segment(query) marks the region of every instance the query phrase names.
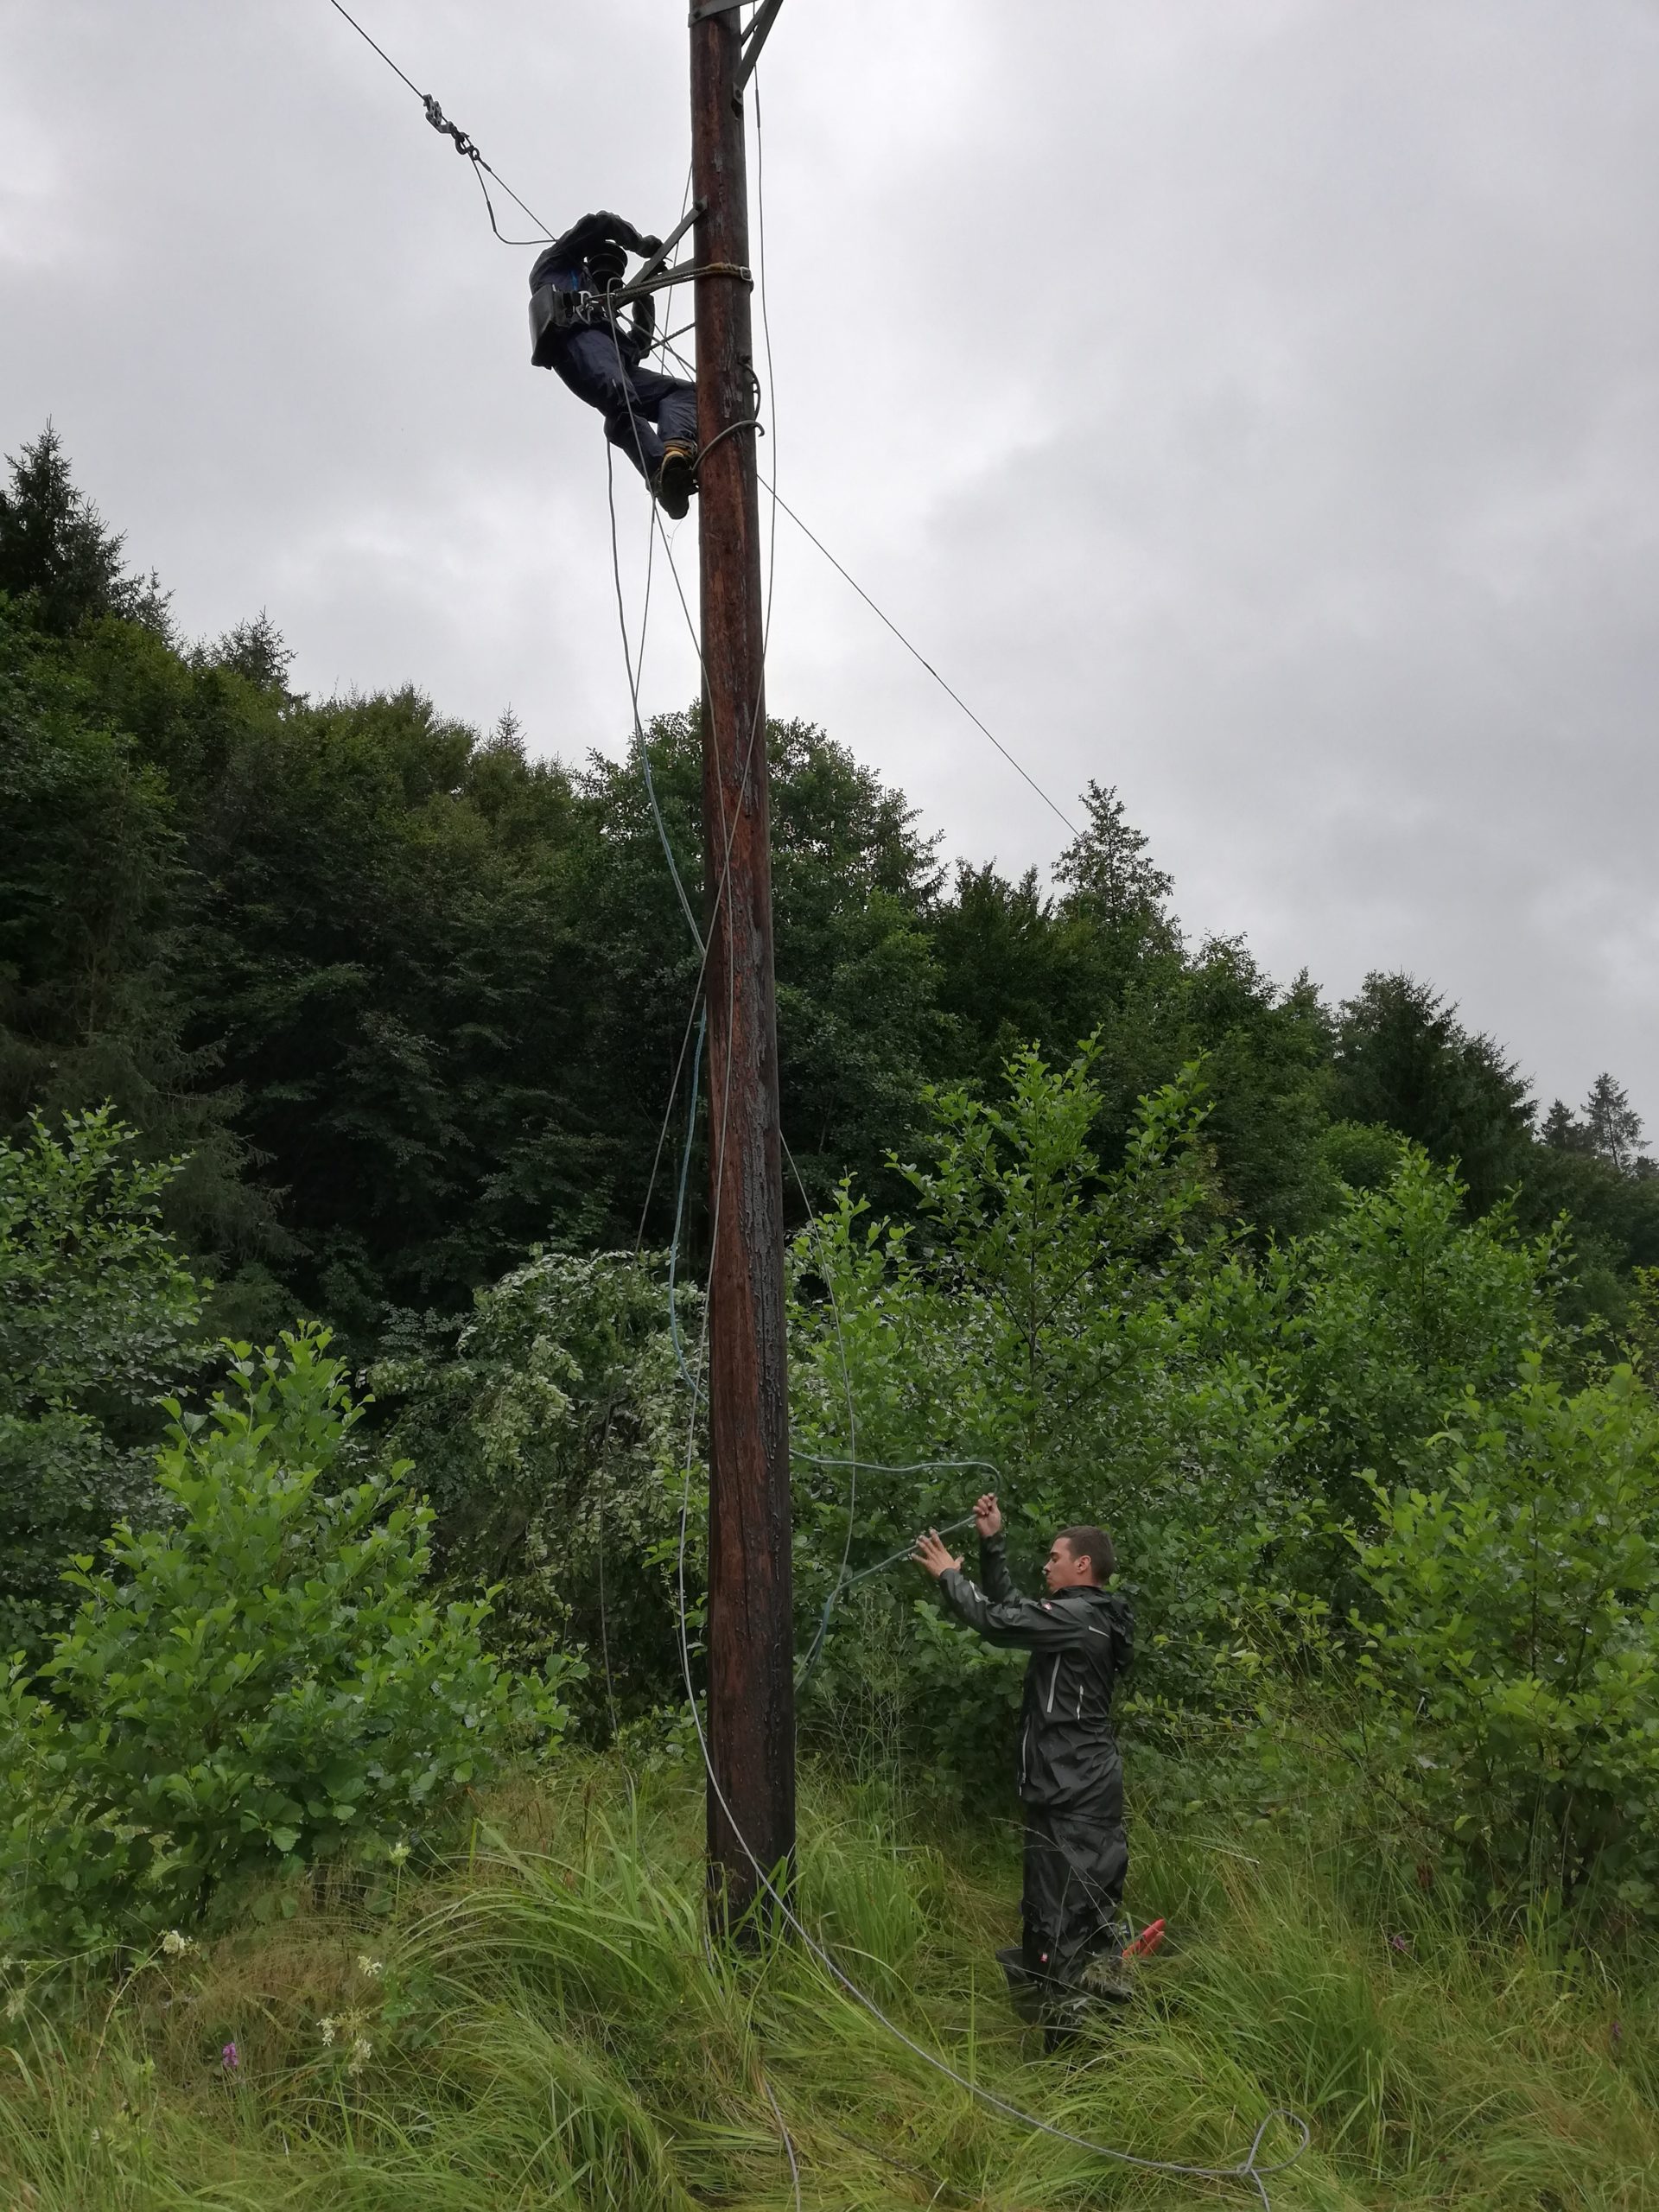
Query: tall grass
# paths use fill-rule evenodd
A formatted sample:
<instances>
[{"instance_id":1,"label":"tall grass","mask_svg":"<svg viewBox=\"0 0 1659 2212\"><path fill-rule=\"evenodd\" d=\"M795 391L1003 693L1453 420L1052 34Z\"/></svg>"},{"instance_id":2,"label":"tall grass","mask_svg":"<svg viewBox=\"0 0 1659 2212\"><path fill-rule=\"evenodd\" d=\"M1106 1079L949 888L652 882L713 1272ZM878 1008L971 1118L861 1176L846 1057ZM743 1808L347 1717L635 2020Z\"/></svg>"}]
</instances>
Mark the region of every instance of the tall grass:
<instances>
[{"instance_id":1,"label":"tall grass","mask_svg":"<svg viewBox=\"0 0 1659 2212\"><path fill-rule=\"evenodd\" d=\"M1160 2207L1249 2198L1246 2191L1118 2167L1001 2117L913 2056L791 1942L747 1958L710 1951L702 1933L700 1795L682 1782L634 1781L613 1760L517 1784L481 1812L468 1853L385 1897L309 1896L294 1916L231 1929L186 1959L154 1958L121 1984L93 1973L30 1981L0 2056L0 2212L519 2212L520 2207L787 2209L794 2201L786 2128L806 2206ZM1176 1939L1142 1974L1138 2002L1052 2057L1009 2014L990 1950L1013 1936L1017 1874L1012 1837L897 1834L856 1798L821 1783L804 1805L802 1890L808 1920L905 2030L966 2077L1066 2130L1154 2158L1233 2164L1271 2107L1297 2107L1313 2128L1307 2155L1270 2183L1275 2207L1635 2208L1659 2200L1658 2014L1651 2000L1545 1943L1482 1942L1340 1835L1315 1847L1149 1829L1135 1837L1136 1907L1168 1915Z\"/></svg>"}]
</instances>

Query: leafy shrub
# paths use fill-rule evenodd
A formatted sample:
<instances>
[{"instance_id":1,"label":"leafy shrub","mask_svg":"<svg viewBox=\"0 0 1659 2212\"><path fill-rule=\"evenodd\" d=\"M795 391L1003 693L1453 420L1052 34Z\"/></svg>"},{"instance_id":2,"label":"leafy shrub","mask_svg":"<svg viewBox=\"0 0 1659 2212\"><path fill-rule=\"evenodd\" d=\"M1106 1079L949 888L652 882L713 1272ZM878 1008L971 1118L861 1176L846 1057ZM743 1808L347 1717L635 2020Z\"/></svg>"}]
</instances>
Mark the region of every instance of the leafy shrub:
<instances>
[{"instance_id":1,"label":"leafy shrub","mask_svg":"<svg viewBox=\"0 0 1659 2212\"><path fill-rule=\"evenodd\" d=\"M180 1412L159 1461L159 1484L176 1518L148 1533L123 1526L105 1545L106 1568L81 1557L70 1577L84 1600L42 1669L43 1698L16 1671L0 1707L0 1743L12 1804L0 1849L13 1915L55 1943L156 1929L198 1912L227 1877L261 1867L293 1870L442 1817L460 1792L493 1771L517 1731L558 1731L557 1661L540 1682L515 1684L486 1654L480 1637L487 1600L437 1610L421 1593L432 1514L404 1492L405 1467L328 1492L324 1482L361 1409L353 1405L325 1331L303 1328L259 1356L235 1345L230 1383L205 1415Z\"/></svg>"},{"instance_id":2,"label":"leafy shrub","mask_svg":"<svg viewBox=\"0 0 1659 2212\"><path fill-rule=\"evenodd\" d=\"M1592 1888L1629 1913L1659 1910L1659 1408L1627 1367L1569 1395L1529 1353L1518 1389L1493 1405L1469 1393L1432 1450L1436 1480L1391 1489L1375 1484L1378 1532L1357 1546L1369 1597L1362 1681L1370 1694L1357 1743L1372 1770L1440 1834L1493 1904L1543 1891L1569 1900Z\"/></svg>"},{"instance_id":3,"label":"leafy shrub","mask_svg":"<svg viewBox=\"0 0 1659 2212\"><path fill-rule=\"evenodd\" d=\"M1198 1071L1143 1101L1121 1166L1103 1169L1089 1141L1100 1109L1088 1046L1068 1069L1051 1069L1034 1051L1014 1056L1002 1096L986 1103L957 1090L931 1094L934 1136L927 1163L905 1168L922 1217L913 1229L868 1220L852 1194L797 1247L795 1419L802 1452L887 1463L898 1471L861 1472L852 1516L854 1569L897 1548L921 1526L957 1519L979 1489L997 1488L1007 1518L1015 1576L1029 1590L1054 1529L1081 1519L1102 1521L1117 1541L1121 1579L1140 1616L1135 1695L1164 1711L1224 1698L1231 1611L1295 1510L1285 1465L1294 1425L1287 1406L1277 1290L1262 1286L1217 1208L1205 1144ZM1020 1669L915 1613L916 1586L899 1568L884 1581L887 1605L910 1614L915 1727L936 1764L968 1782L1006 1764ZM798 1585L809 1622L832 1588L848 1527L848 1477L804 1459L796 1482ZM892 1641L873 1586L861 1609L833 1624L812 1688L818 1706L856 1698L872 1658L863 1632ZM990 1461L992 1473L925 1462Z\"/></svg>"},{"instance_id":4,"label":"leafy shrub","mask_svg":"<svg viewBox=\"0 0 1659 2212\"><path fill-rule=\"evenodd\" d=\"M473 1312L462 1325L404 1322L370 1374L378 1399L395 1408L387 1448L414 1456L436 1517L433 1535L439 1576L461 1590L492 1586L497 1595L487 1636L493 1649L517 1661L574 1642L604 1662L588 1680L585 1719L625 1724L681 1695L673 1563L687 1433L687 1404L669 1325L665 1261L658 1255L615 1253L582 1257L537 1249L522 1265L474 1294ZM676 1294L681 1331L694 1331L697 1294L682 1286Z\"/></svg>"},{"instance_id":5,"label":"leafy shrub","mask_svg":"<svg viewBox=\"0 0 1659 2212\"><path fill-rule=\"evenodd\" d=\"M1510 1386L1523 1353L1549 1329L1557 1255L1550 1240L1519 1237L1506 1205L1472 1222L1464 1213L1465 1185L1415 1145L1398 1144L1392 1174L1377 1188L1348 1190L1336 1221L1289 1249L1287 1347L1294 1351L1294 1395L1309 1418L1301 1449L1325 1501L1353 1510L1364 1503L1360 1471L1370 1467L1389 1483L1416 1471L1423 1440L1440 1428L1446 1408L1466 1391L1493 1399Z\"/></svg>"},{"instance_id":6,"label":"leafy shrub","mask_svg":"<svg viewBox=\"0 0 1659 2212\"><path fill-rule=\"evenodd\" d=\"M154 1493L149 1465L160 1420L150 1409L156 1394L193 1366L200 1293L158 1224L158 1198L177 1171L177 1163L141 1164L126 1156L133 1137L107 1108L66 1118L60 1135L37 1116L28 1144L0 1143L0 1649L38 1642L62 1613L60 1569L68 1553L100 1539L121 1514L138 1520Z\"/></svg>"}]
</instances>

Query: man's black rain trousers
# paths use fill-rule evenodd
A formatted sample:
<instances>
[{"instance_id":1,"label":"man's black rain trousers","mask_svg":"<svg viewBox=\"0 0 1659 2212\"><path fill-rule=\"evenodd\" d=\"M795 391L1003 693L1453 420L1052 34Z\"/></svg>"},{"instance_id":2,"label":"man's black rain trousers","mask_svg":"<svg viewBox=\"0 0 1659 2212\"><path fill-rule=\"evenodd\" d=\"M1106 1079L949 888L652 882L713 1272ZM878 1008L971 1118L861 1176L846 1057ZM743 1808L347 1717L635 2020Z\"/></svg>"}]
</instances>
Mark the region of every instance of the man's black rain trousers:
<instances>
[{"instance_id":1,"label":"man's black rain trousers","mask_svg":"<svg viewBox=\"0 0 1659 2212\"><path fill-rule=\"evenodd\" d=\"M1020 1596L1013 1586L1001 1535L982 1541L980 1583L953 1569L938 1578L941 1594L952 1611L993 1644L1030 1651L1020 1717L1019 1787L1025 1809L1022 1967L1035 1983L1075 1986L1090 1957L1117 1948L1116 1921L1128 1867L1121 1759L1109 1715L1114 1685L1132 1656L1133 1618L1127 1599L1090 1586L1039 1599Z\"/></svg>"}]
</instances>

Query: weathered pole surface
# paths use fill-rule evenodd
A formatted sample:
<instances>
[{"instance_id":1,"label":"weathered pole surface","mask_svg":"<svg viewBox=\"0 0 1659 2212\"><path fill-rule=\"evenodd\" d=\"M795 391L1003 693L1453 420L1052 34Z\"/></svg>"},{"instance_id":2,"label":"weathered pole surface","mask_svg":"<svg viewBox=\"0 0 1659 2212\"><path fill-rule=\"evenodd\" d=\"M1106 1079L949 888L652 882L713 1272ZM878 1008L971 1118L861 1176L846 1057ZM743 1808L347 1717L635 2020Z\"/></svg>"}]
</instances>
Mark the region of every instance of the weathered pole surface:
<instances>
[{"instance_id":1,"label":"weathered pole surface","mask_svg":"<svg viewBox=\"0 0 1659 2212\"><path fill-rule=\"evenodd\" d=\"M718 1927L734 1928L759 1904L750 1929L770 1916L757 1866L790 1876L796 1838L791 1580L782 1198L763 664L763 605L754 430L720 435L755 415L749 289L739 276L711 273L696 280L700 481L701 610L703 661L703 797L709 949L706 978L712 1246L709 1281L710 1483L708 1728L713 1771L706 1811L711 1908ZM695 232L697 264L747 267L748 238L744 120L733 99L740 54L740 13L733 5L691 23L693 195L705 206Z\"/></svg>"}]
</instances>

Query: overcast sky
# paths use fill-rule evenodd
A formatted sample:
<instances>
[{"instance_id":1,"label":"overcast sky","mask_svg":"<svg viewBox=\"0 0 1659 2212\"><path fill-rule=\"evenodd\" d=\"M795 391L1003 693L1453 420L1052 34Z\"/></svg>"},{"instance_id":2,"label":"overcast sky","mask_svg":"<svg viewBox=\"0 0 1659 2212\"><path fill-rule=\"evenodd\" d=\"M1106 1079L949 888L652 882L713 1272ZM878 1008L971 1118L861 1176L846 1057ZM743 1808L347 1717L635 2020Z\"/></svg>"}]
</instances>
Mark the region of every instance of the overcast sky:
<instances>
[{"instance_id":1,"label":"overcast sky","mask_svg":"<svg viewBox=\"0 0 1659 2212\"><path fill-rule=\"evenodd\" d=\"M1377 966L1429 976L1514 1052L1547 1103L1611 1067L1659 1126L1659 0L786 0L761 71L771 372L763 464L802 515L1070 814L1088 778L1116 785L1175 884L1189 930L1241 934L1281 979L1306 966L1335 998ZM212 635L264 607L298 652L293 680L314 694L411 682L480 726L512 705L534 751L620 750L629 715L613 608L601 421L527 362L525 250L495 244L469 170L326 0L0 0L0 447L57 422L83 486L168 586L183 629ZM360 0L353 11L555 229L599 205L665 231L679 213L688 159L684 0ZM772 711L814 719L908 792L953 855L1047 866L1061 826L784 519L768 681ZM644 667L647 709L685 704L696 663L660 570ZM637 610L648 510L633 478L618 483L630 598ZM675 541L688 588L695 576L695 507Z\"/></svg>"}]
</instances>

